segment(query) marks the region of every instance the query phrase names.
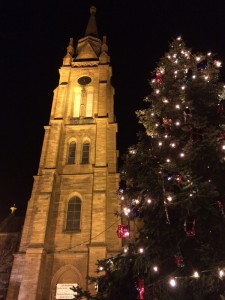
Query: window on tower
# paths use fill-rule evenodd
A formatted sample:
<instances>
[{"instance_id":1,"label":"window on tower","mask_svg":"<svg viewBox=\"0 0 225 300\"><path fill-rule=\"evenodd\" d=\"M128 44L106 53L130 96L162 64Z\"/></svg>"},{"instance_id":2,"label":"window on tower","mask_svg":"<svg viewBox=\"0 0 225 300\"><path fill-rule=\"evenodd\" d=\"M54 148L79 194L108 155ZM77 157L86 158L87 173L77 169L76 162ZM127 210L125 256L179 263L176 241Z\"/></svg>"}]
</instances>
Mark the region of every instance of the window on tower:
<instances>
[{"instance_id":1,"label":"window on tower","mask_svg":"<svg viewBox=\"0 0 225 300\"><path fill-rule=\"evenodd\" d=\"M66 226L66 231L79 231L80 229L80 225L81 207L81 201L79 197L75 196L76 197L71 198L68 203L67 215Z\"/></svg>"},{"instance_id":2,"label":"window on tower","mask_svg":"<svg viewBox=\"0 0 225 300\"><path fill-rule=\"evenodd\" d=\"M89 164L89 157L90 147L90 143L87 141L86 140L83 144L82 153L82 158L81 163L84 164Z\"/></svg>"},{"instance_id":3,"label":"window on tower","mask_svg":"<svg viewBox=\"0 0 225 300\"><path fill-rule=\"evenodd\" d=\"M76 145L75 141L72 141L69 145L68 155L67 162L69 164L74 164L75 162Z\"/></svg>"}]
</instances>

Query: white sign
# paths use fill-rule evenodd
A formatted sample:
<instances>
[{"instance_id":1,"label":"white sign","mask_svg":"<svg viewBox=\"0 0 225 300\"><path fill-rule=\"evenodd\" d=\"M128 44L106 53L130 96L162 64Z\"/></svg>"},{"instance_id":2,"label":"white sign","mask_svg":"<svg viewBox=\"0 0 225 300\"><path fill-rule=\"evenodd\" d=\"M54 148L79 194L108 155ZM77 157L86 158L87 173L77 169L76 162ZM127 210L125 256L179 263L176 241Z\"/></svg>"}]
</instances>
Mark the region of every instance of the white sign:
<instances>
[{"instance_id":1,"label":"white sign","mask_svg":"<svg viewBox=\"0 0 225 300\"><path fill-rule=\"evenodd\" d=\"M71 288L76 287L79 285L76 283L72 283L70 284L57 284L56 295L56 299L75 299L75 297L76 293L72 290L71 289Z\"/></svg>"}]
</instances>

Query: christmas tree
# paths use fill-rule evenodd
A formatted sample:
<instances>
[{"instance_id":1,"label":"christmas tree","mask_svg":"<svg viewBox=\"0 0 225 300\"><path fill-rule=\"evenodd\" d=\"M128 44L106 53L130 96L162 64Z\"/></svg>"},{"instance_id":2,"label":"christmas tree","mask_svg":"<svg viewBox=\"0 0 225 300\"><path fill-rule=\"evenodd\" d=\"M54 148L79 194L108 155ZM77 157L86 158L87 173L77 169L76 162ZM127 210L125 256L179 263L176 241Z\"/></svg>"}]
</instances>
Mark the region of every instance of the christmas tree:
<instances>
[{"instance_id":1,"label":"christmas tree","mask_svg":"<svg viewBox=\"0 0 225 300\"><path fill-rule=\"evenodd\" d=\"M97 299L180 299L184 300L205 299L220 299L225 293L225 215L224 211L225 191L225 87L220 81L219 73L221 64L213 53L192 53L180 37L171 42L168 52L162 57L153 73L150 82L151 94L145 98L146 108L136 112L146 131L139 134L138 143L130 148L125 158L118 195L121 202L121 211L116 214L123 220L117 230L117 236L123 240L123 252L117 256L98 261L98 290Z\"/></svg>"}]
</instances>

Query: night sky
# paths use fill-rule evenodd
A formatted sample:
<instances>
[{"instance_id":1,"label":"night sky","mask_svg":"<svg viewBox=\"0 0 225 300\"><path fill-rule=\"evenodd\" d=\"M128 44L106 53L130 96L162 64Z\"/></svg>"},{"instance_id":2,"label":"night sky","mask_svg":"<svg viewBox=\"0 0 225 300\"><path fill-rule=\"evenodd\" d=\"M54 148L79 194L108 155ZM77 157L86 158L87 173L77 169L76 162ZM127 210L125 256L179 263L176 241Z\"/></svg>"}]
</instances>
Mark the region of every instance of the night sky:
<instances>
[{"instance_id":1,"label":"night sky","mask_svg":"<svg viewBox=\"0 0 225 300\"><path fill-rule=\"evenodd\" d=\"M18 208L17 215L24 215L32 189L33 176L37 174L44 132L43 126L48 124L53 95L53 91L57 86L59 78L58 71L62 63L70 37L74 37L74 42L83 37L89 17L89 9L91 5L95 5L97 9L96 19L100 38L106 34L113 72L112 83L115 88L115 109L119 130L117 138L117 147L122 155L130 145L136 142L136 132L143 129L139 124L134 111L144 106L143 98L150 92L148 82L157 62L168 49L168 44L174 38L181 35L188 46L195 52L213 52L225 64L225 0L209 1L196 0L182 1L136 1L114 0L90 1L82 0L60 1L28 1L8 0L1 4L0 11L0 100L1 106L0 129L1 144L0 191L0 221L10 212L9 207L16 202ZM221 80L225 81L225 65L222 71Z\"/></svg>"}]
</instances>

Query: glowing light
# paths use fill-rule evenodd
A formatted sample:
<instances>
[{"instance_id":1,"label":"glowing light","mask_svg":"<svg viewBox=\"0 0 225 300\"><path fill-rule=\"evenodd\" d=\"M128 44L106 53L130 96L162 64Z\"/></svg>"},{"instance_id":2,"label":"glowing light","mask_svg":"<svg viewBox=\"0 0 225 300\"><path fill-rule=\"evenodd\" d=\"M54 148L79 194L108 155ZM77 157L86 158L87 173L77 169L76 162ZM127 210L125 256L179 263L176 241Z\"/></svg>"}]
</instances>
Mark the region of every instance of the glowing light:
<instances>
[{"instance_id":1,"label":"glowing light","mask_svg":"<svg viewBox=\"0 0 225 300\"><path fill-rule=\"evenodd\" d=\"M222 278L225 274L223 270L219 270L219 277Z\"/></svg>"},{"instance_id":2,"label":"glowing light","mask_svg":"<svg viewBox=\"0 0 225 300\"><path fill-rule=\"evenodd\" d=\"M176 145L175 143L171 143L170 145L173 149L174 147L175 149Z\"/></svg>"},{"instance_id":3,"label":"glowing light","mask_svg":"<svg viewBox=\"0 0 225 300\"><path fill-rule=\"evenodd\" d=\"M99 266L99 271L100 271L104 270L103 266Z\"/></svg>"},{"instance_id":4,"label":"glowing light","mask_svg":"<svg viewBox=\"0 0 225 300\"><path fill-rule=\"evenodd\" d=\"M170 203L172 201L172 197L170 196L168 196L167 199Z\"/></svg>"},{"instance_id":5,"label":"glowing light","mask_svg":"<svg viewBox=\"0 0 225 300\"><path fill-rule=\"evenodd\" d=\"M215 67L221 67L222 63L221 62L216 60L215 62L214 60L214 64L217 66Z\"/></svg>"},{"instance_id":6,"label":"glowing light","mask_svg":"<svg viewBox=\"0 0 225 300\"><path fill-rule=\"evenodd\" d=\"M171 278L173 279L170 279L169 283L172 287L176 287L177 284L175 279Z\"/></svg>"},{"instance_id":7,"label":"glowing light","mask_svg":"<svg viewBox=\"0 0 225 300\"><path fill-rule=\"evenodd\" d=\"M158 146L162 146L162 142L160 141L158 144Z\"/></svg>"},{"instance_id":8,"label":"glowing light","mask_svg":"<svg viewBox=\"0 0 225 300\"><path fill-rule=\"evenodd\" d=\"M195 58L197 59L195 60L200 61L201 57L200 58L199 56Z\"/></svg>"},{"instance_id":9,"label":"glowing light","mask_svg":"<svg viewBox=\"0 0 225 300\"><path fill-rule=\"evenodd\" d=\"M191 197L194 195L191 193L188 195Z\"/></svg>"},{"instance_id":10,"label":"glowing light","mask_svg":"<svg viewBox=\"0 0 225 300\"><path fill-rule=\"evenodd\" d=\"M180 105L178 104L176 104L175 107L176 109L180 109Z\"/></svg>"},{"instance_id":11,"label":"glowing light","mask_svg":"<svg viewBox=\"0 0 225 300\"><path fill-rule=\"evenodd\" d=\"M177 37L177 40L180 41L181 40L181 36Z\"/></svg>"},{"instance_id":12,"label":"glowing light","mask_svg":"<svg viewBox=\"0 0 225 300\"><path fill-rule=\"evenodd\" d=\"M164 103L168 103L169 102L168 99L164 98L163 98L162 102Z\"/></svg>"},{"instance_id":13,"label":"glowing light","mask_svg":"<svg viewBox=\"0 0 225 300\"><path fill-rule=\"evenodd\" d=\"M161 90L157 89L155 90L156 94L159 94L161 92L159 91Z\"/></svg>"},{"instance_id":14,"label":"glowing light","mask_svg":"<svg viewBox=\"0 0 225 300\"><path fill-rule=\"evenodd\" d=\"M124 196L121 196L121 200L124 200Z\"/></svg>"},{"instance_id":15,"label":"glowing light","mask_svg":"<svg viewBox=\"0 0 225 300\"><path fill-rule=\"evenodd\" d=\"M152 201L149 197L147 200L147 204L148 202L150 204Z\"/></svg>"},{"instance_id":16,"label":"glowing light","mask_svg":"<svg viewBox=\"0 0 225 300\"><path fill-rule=\"evenodd\" d=\"M192 78L195 79L196 77L196 75L193 75Z\"/></svg>"},{"instance_id":17,"label":"glowing light","mask_svg":"<svg viewBox=\"0 0 225 300\"><path fill-rule=\"evenodd\" d=\"M183 153L184 152L180 153L180 157L184 157L186 155Z\"/></svg>"},{"instance_id":18,"label":"glowing light","mask_svg":"<svg viewBox=\"0 0 225 300\"><path fill-rule=\"evenodd\" d=\"M157 123L154 125L157 127L160 125Z\"/></svg>"},{"instance_id":19,"label":"glowing light","mask_svg":"<svg viewBox=\"0 0 225 300\"><path fill-rule=\"evenodd\" d=\"M154 113L152 111L151 116L154 116Z\"/></svg>"},{"instance_id":20,"label":"glowing light","mask_svg":"<svg viewBox=\"0 0 225 300\"><path fill-rule=\"evenodd\" d=\"M211 56L211 52L208 52L207 55L210 56Z\"/></svg>"},{"instance_id":21,"label":"glowing light","mask_svg":"<svg viewBox=\"0 0 225 300\"><path fill-rule=\"evenodd\" d=\"M180 126L180 121L176 121L175 124L176 126Z\"/></svg>"},{"instance_id":22,"label":"glowing light","mask_svg":"<svg viewBox=\"0 0 225 300\"><path fill-rule=\"evenodd\" d=\"M180 89L185 90L186 87L184 85L180 87L182 88Z\"/></svg>"},{"instance_id":23,"label":"glowing light","mask_svg":"<svg viewBox=\"0 0 225 300\"><path fill-rule=\"evenodd\" d=\"M194 278L199 278L200 277L198 272L196 270L193 275Z\"/></svg>"},{"instance_id":24,"label":"glowing light","mask_svg":"<svg viewBox=\"0 0 225 300\"><path fill-rule=\"evenodd\" d=\"M154 266L153 269L155 272L158 272L158 267L156 266Z\"/></svg>"},{"instance_id":25,"label":"glowing light","mask_svg":"<svg viewBox=\"0 0 225 300\"><path fill-rule=\"evenodd\" d=\"M144 249L143 248L139 248L139 253L143 253L144 251Z\"/></svg>"},{"instance_id":26,"label":"glowing light","mask_svg":"<svg viewBox=\"0 0 225 300\"><path fill-rule=\"evenodd\" d=\"M124 253L127 253L128 252L128 248L124 248Z\"/></svg>"},{"instance_id":27,"label":"glowing light","mask_svg":"<svg viewBox=\"0 0 225 300\"><path fill-rule=\"evenodd\" d=\"M205 80L208 80L209 76L208 75L206 76L207 75L204 76Z\"/></svg>"},{"instance_id":28,"label":"glowing light","mask_svg":"<svg viewBox=\"0 0 225 300\"><path fill-rule=\"evenodd\" d=\"M129 215L130 211L130 209L125 207L123 210L125 215L127 215L125 216Z\"/></svg>"},{"instance_id":29,"label":"glowing light","mask_svg":"<svg viewBox=\"0 0 225 300\"><path fill-rule=\"evenodd\" d=\"M168 135L166 133L164 137L167 138L168 138Z\"/></svg>"},{"instance_id":30,"label":"glowing light","mask_svg":"<svg viewBox=\"0 0 225 300\"><path fill-rule=\"evenodd\" d=\"M171 161L168 157L166 160L167 163L171 162Z\"/></svg>"},{"instance_id":31,"label":"glowing light","mask_svg":"<svg viewBox=\"0 0 225 300\"><path fill-rule=\"evenodd\" d=\"M225 150L225 145L222 145L222 150Z\"/></svg>"}]
</instances>

